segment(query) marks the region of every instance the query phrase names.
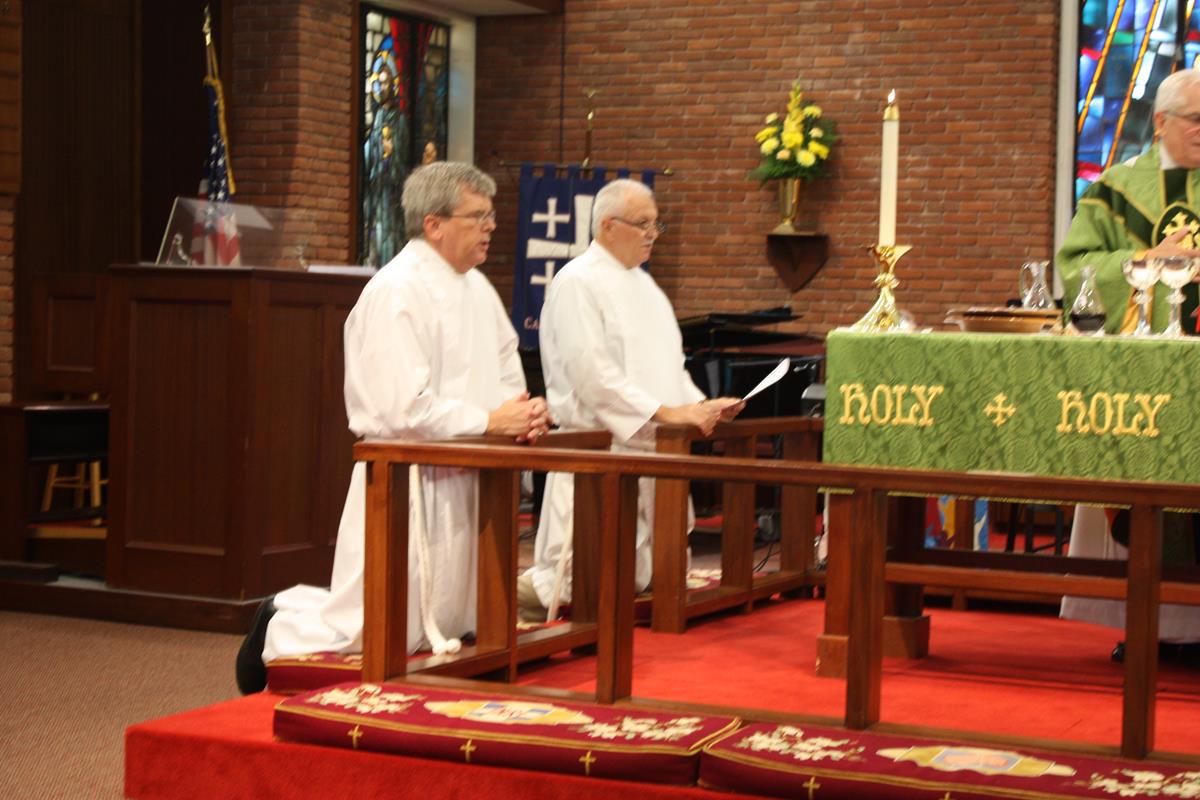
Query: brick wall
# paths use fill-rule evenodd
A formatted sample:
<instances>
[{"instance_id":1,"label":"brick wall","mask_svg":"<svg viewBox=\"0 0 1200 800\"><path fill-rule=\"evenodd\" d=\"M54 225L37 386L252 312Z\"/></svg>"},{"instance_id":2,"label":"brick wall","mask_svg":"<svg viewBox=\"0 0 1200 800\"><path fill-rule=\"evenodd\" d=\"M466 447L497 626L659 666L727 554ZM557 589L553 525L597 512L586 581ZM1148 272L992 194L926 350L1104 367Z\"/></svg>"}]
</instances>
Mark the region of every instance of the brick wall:
<instances>
[{"instance_id":1,"label":"brick wall","mask_svg":"<svg viewBox=\"0 0 1200 800\"><path fill-rule=\"evenodd\" d=\"M1016 266L1031 257L1050 258L1053 243L1053 199L1058 31L1058 0L982 0L968 8L926 0L875 0L833 4L809 0L757 4L712 0L571 0L562 16L484 19L479 28L476 158L499 178L502 227L488 270L506 300L510 296L517 176L498 161L578 160L583 156L585 88L598 88L594 163L676 169L677 175L658 182L660 210L672 228L657 246L652 270L681 316L714 309L741 310L787 303L804 314L803 327L820 332L858 318L873 302L875 269L860 247L877 241L881 107L889 89L897 89L902 116L897 240L915 246L898 266L900 304L926 325L940 323L946 309L957 304L998 303L1015 294ZM791 295L766 262L765 235L776 222L774 194L746 177L757 161L753 136L766 112L783 110L790 81L799 77L810 100L838 123L839 137L826 179L806 186L808 211L819 214L819 228L830 236L831 258L809 286Z\"/></svg>"},{"instance_id":2,"label":"brick wall","mask_svg":"<svg viewBox=\"0 0 1200 800\"><path fill-rule=\"evenodd\" d=\"M599 89L593 156L596 163L676 169L676 175L659 181L660 206L672 228L655 249L654 273L682 316L713 309L742 310L790 302L804 316L799 326L820 332L858 318L872 303L874 268L859 248L874 241L877 228L880 111L888 89L898 89L902 114L898 240L915 246L898 266L900 303L925 324L938 324L946 308L964 303L997 303L1014 294L1016 265L1051 253L1058 0L981 0L968 8L927 0L872 0L835 4L810 0L777 0L763 4L710 0L570 0L563 15L481 18L478 29L476 154L480 164L498 177L501 228L487 269L507 303L510 299L516 213L516 171L498 162L580 160L584 148L585 88ZM350 0L236 0L232 6L228 81L230 141L240 201L306 211L310 262L347 262L356 255L350 227L352 175L356 160L354 3ZM810 285L793 296L784 287L766 261L765 236L776 220L774 194L746 177L757 161L753 136L766 112L782 110L790 82L795 77L840 129L828 179L807 186L807 203L831 241L831 258ZM13 378L13 197L0 197L0 401L11 397Z\"/></svg>"},{"instance_id":3,"label":"brick wall","mask_svg":"<svg viewBox=\"0 0 1200 800\"><path fill-rule=\"evenodd\" d=\"M350 235L351 177L354 164L356 129L352 115L354 100L351 73L357 46L352 40L355 4L347 0L242 0L233 8L230 103L227 115L238 202L283 208L302 213L301 224L307 237L306 258L312 263L346 263L354 256Z\"/></svg>"}]
</instances>

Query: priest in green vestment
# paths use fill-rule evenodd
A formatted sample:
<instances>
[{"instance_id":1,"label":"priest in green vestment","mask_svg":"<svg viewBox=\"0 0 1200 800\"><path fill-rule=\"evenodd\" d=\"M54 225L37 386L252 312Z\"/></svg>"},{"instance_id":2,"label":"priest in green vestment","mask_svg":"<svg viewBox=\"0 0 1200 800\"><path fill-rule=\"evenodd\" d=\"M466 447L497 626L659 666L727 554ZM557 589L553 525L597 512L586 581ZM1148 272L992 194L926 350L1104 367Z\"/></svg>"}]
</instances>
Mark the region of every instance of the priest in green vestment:
<instances>
[{"instance_id":1,"label":"priest in green vestment","mask_svg":"<svg viewBox=\"0 0 1200 800\"><path fill-rule=\"evenodd\" d=\"M1064 308L1069 308L1080 288L1082 267L1089 265L1096 267L1096 284L1107 312L1106 331L1132 330L1137 310L1130 305L1131 289L1124 279L1121 263L1132 258L1178 256L1200 258L1200 69L1183 69L1165 78L1157 90L1154 115L1155 143L1137 158L1107 169L1084 193L1056 262L1064 288ZM1166 327L1169 311L1165 287L1155 287L1151 326L1158 331ZM1193 287L1184 306L1184 329L1195 333L1195 320L1190 315L1197 305Z\"/></svg>"},{"instance_id":2,"label":"priest in green vestment","mask_svg":"<svg viewBox=\"0 0 1200 800\"><path fill-rule=\"evenodd\" d=\"M1064 308L1070 308L1080 287L1083 266L1095 266L1096 286L1107 311L1106 330L1110 333L1133 330L1138 314L1131 301L1132 292L1123 275L1122 264L1129 259L1175 256L1200 257L1200 150L1200 71L1188 68L1171 74L1159 86L1155 100L1155 143L1137 158L1109 168L1085 191L1056 262L1064 287ZM1127 512L1076 505L1068 555L1127 560ZM1063 597L1061 616L1123 629L1125 621L1124 601L1072 596ZM1196 547L1191 515L1167 513L1164 517L1163 562L1195 564ZM1190 643L1200 641L1200 606L1161 605L1158 637L1165 642ZM1152 310L1152 328L1165 329L1169 317L1168 290L1155 286ZM1196 290L1194 285L1185 289L1184 330L1195 333ZM1111 654L1114 660L1124 659L1124 642L1119 642Z\"/></svg>"}]
</instances>

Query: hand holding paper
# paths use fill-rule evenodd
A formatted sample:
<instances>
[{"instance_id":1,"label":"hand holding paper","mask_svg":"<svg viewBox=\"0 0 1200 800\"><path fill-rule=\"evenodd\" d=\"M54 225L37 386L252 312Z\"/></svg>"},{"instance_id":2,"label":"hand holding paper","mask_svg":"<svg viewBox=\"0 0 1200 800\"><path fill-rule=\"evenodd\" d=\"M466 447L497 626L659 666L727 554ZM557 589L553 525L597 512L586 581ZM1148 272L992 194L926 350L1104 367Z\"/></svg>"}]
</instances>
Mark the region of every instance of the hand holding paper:
<instances>
[{"instance_id":1,"label":"hand holding paper","mask_svg":"<svg viewBox=\"0 0 1200 800\"><path fill-rule=\"evenodd\" d=\"M787 372L789 367L790 359L784 357L773 370L756 385L753 389L742 398L743 403L781 380Z\"/></svg>"}]
</instances>

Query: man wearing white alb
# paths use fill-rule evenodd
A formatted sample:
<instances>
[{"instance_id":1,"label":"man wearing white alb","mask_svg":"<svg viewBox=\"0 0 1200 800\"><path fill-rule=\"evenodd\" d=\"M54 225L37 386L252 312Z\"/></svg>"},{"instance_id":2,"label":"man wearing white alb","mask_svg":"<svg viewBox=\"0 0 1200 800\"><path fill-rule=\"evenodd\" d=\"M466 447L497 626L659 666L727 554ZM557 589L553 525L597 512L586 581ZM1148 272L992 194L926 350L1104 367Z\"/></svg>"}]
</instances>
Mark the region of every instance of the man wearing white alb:
<instances>
[{"instance_id":1,"label":"man wearing white alb","mask_svg":"<svg viewBox=\"0 0 1200 800\"><path fill-rule=\"evenodd\" d=\"M620 178L606 185L596 194L592 216L593 241L587 251L561 268L549 286L539 322L540 349L551 415L565 429L605 428L614 435L613 449L653 449L655 423L692 424L708 435L720 419L732 419L744 405L733 397L707 400L685 371L680 330L669 300L641 265L649 258L654 243L663 230L652 191L640 182ZM570 597L570 571L566 568L572 532L573 475L552 473L548 476L535 544L534 565L518 579L518 600L523 620L546 619L548 608ZM647 588L651 581L654 492L654 480L642 477L639 482L637 529L636 585L639 592Z\"/></svg>"},{"instance_id":2,"label":"man wearing white alb","mask_svg":"<svg viewBox=\"0 0 1200 800\"><path fill-rule=\"evenodd\" d=\"M369 281L344 325L345 399L351 431L363 438L425 440L494 432L527 442L544 433L549 424L544 399L529 399L517 351L517 337L494 288L475 267L485 261L496 220L491 201L496 189L493 179L468 164L437 162L414 171L402 189L408 245ZM411 654L427 641L437 652L457 649L457 637L474 630L476 606L477 480L470 470L426 467L410 472L410 528L407 648ZM362 646L366 465L355 464L338 532L330 590L308 586L292 587L264 603L238 656L237 681L243 693L262 690L266 679L264 664L274 658L324 651L359 652Z\"/></svg>"}]
</instances>

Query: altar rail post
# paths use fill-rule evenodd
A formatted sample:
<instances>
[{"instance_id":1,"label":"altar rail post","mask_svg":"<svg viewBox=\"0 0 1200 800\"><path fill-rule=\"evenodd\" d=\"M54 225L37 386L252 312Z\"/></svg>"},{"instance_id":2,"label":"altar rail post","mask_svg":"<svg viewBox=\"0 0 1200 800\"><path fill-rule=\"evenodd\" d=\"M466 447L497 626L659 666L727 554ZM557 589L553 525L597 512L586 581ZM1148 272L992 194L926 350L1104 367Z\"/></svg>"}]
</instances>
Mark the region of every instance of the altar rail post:
<instances>
[{"instance_id":1,"label":"altar rail post","mask_svg":"<svg viewBox=\"0 0 1200 800\"><path fill-rule=\"evenodd\" d=\"M599 522L586 514L575 529L576 553L574 575L578 589L571 622L518 635L516 625L515 577L518 563L519 467L483 468L479 470L476 642L454 655L407 659L406 603L408 579L408 465L393 461L359 458L368 461L367 532L363 621L377 625L371 647L364 640L364 675L390 676L419 672L462 677L502 669L511 681L519 663L595 643L598 629L597 573L601 567ZM609 450L612 436L604 431L556 431L538 439L535 449L559 448ZM603 502L600 484L585 482L575 490L581 508L599 508ZM509 445L507 437L462 437L451 441L458 446Z\"/></svg>"},{"instance_id":2,"label":"altar rail post","mask_svg":"<svg viewBox=\"0 0 1200 800\"><path fill-rule=\"evenodd\" d=\"M740 605L750 610L755 600L812 585L817 493L816 487L782 485L780 495L780 566L778 572L757 577L753 574L756 523L755 484L749 481L725 480L722 487L721 582L717 588L691 593L687 591L688 503L689 489L687 480L656 480L654 520L652 629L661 632L684 633L689 618ZM704 438L694 426L664 425L657 428L656 451L663 454L689 455L693 441L721 443L726 457L754 459L760 438L781 436L784 460L819 461L823 419L812 417L781 417L721 422L710 436Z\"/></svg>"}]
</instances>

